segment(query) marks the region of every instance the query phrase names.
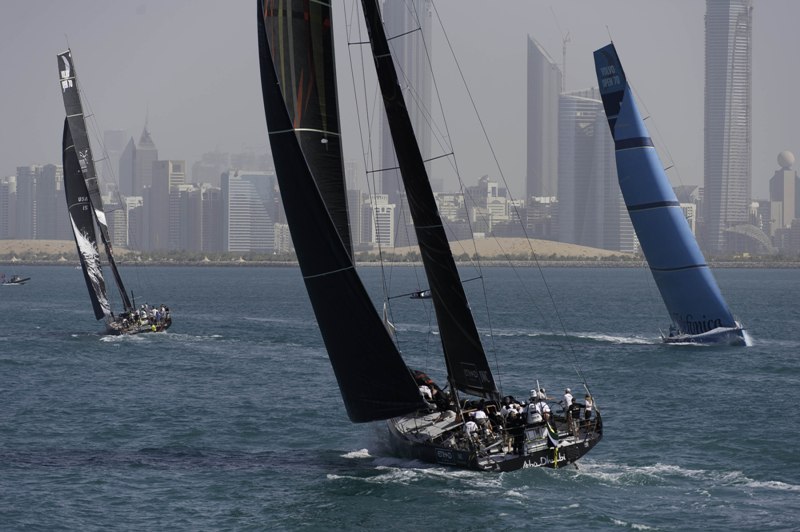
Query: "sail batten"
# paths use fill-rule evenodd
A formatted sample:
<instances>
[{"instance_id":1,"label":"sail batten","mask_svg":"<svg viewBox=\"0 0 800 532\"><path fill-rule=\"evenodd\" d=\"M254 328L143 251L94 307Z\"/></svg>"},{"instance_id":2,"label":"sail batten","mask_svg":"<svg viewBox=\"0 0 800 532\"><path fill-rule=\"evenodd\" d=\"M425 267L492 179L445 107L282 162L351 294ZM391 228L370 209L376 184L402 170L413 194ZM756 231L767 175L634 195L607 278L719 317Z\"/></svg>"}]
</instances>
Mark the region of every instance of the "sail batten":
<instances>
[{"instance_id":1,"label":"sail batten","mask_svg":"<svg viewBox=\"0 0 800 532\"><path fill-rule=\"evenodd\" d=\"M617 169L620 188L633 225L657 286L674 325L680 334L693 334L704 333L718 327L729 328L739 327L726 303L685 218L636 105L613 43L594 52L597 77L608 123L615 142Z\"/></svg>"},{"instance_id":2,"label":"sail batten","mask_svg":"<svg viewBox=\"0 0 800 532\"><path fill-rule=\"evenodd\" d=\"M339 131L330 6L322 3L310 3L299 0L258 0L258 36L262 91L269 136L280 192L297 257L311 303L349 418L355 422L382 420L413 412L425 406L415 382L355 270L348 221L341 145L338 135L298 134L295 130Z\"/></svg>"}]
</instances>

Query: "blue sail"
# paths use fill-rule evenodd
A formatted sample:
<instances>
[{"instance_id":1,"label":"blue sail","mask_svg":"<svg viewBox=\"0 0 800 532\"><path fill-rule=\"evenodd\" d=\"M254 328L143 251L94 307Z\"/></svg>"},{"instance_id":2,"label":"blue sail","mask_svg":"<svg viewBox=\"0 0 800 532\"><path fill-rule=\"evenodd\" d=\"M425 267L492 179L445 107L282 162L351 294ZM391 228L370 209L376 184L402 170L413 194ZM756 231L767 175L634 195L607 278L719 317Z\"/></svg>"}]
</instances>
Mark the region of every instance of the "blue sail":
<instances>
[{"instance_id":1,"label":"blue sail","mask_svg":"<svg viewBox=\"0 0 800 532\"><path fill-rule=\"evenodd\" d=\"M618 179L628 212L655 281L678 335L683 337L701 335L720 328L736 329L735 337L743 340L743 334L725 301L687 222L635 103L613 43L594 52L596 73L607 118L615 144Z\"/></svg>"}]
</instances>

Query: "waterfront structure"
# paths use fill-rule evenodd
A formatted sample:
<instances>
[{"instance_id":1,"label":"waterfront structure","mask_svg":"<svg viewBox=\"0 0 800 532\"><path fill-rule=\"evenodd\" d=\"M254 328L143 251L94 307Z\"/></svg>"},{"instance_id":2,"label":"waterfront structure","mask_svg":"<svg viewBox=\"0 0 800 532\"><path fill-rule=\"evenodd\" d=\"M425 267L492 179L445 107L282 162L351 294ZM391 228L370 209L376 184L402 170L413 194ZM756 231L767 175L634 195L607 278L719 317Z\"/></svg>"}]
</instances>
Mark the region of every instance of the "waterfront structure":
<instances>
[{"instance_id":1,"label":"waterfront structure","mask_svg":"<svg viewBox=\"0 0 800 532\"><path fill-rule=\"evenodd\" d=\"M705 245L710 252L730 251L725 247L726 229L748 223L751 188L751 124L752 0L706 0L705 32L705 125L704 132Z\"/></svg>"}]
</instances>

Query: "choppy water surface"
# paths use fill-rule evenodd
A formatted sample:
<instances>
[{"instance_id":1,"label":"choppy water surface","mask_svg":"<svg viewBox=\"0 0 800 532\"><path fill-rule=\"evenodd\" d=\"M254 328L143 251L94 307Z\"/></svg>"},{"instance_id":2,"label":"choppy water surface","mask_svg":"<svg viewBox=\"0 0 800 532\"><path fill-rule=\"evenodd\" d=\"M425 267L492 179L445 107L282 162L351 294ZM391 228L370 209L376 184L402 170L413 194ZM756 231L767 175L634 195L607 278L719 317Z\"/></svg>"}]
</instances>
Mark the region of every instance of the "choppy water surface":
<instances>
[{"instance_id":1,"label":"choppy water surface","mask_svg":"<svg viewBox=\"0 0 800 532\"><path fill-rule=\"evenodd\" d=\"M18 530L398 529L484 530L515 529L794 529L800 521L800 463L796 442L800 417L793 398L800 384L800 270L715 270L715 274L735 314L748 326L754 345L747 348L706 348L667 346L658 343L658 327L666 327L666 315L647 272L637 269L545 269L558 312L556 317L540 282L520 287L516 278L530 273L501 268L484 269L490 314L478 297L470 299L504 392L523 396L537 380L554 393L565 387L582 388L575 363L587 379L605 419L605 439L574 468L493 474L453 470L397 459L387 451L383 424L353 425L347 419L297 268L143 268L122 270L139 303L169 304L176 319L169 333L117 338L99 336L80 272L70 267L25 267L16 272L33 278L26 286L0 288L0 529ZM426 303L398 298L392 310L402 349L409 363L441 378L444 367L436 352L438 337L429 330L430 310ZM389 292L404 293L416 288L411 267L392 270ZM378 299L379 269L370 267L362 273ZM466 283L471 297L483 293L478 282Z\"/></svg>"}]
</instances>

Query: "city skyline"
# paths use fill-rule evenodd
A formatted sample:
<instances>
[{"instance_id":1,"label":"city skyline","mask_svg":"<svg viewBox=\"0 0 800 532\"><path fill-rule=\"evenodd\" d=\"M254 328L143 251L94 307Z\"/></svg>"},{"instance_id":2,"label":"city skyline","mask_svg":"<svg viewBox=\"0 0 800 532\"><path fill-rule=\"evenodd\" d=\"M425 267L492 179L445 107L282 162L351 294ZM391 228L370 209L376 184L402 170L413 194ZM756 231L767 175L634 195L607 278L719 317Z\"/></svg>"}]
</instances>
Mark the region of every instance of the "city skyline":
<instances>
[{"instance_id":1,"label":"city skyline","mask_svg":"<svg viewBox=\"0 0 800 532\"><path fill-rule=\"evenodd\" d=\"M60 162L60 124L64 114L58 98L55 55L66 48L64 33L68 34L85 93L102 131L117 129L137 139L147 117L152 138L165 158L185 160L189 168L205 153L217 150L231 152L268 149L259 92L252 4L217 5L212 2L140 2L135 5L85 1L62 3L38 0L6 3L0 10L1 67L6 74L4 113L12 127L3 128L0 139L0 176L13 175L17 166ZM523 196L526 171L525 79L526 43L529 34L560 63L561 41L568 31L566 90L594 86L590 52L608 42L610 31L629 70L636 73L636 89L650 120L657 147L669 152L664 164L676 164L670 175L674 186L703 183L703 47L705 2L677 1L668 3L576 1L557 3L509 1L502 10L487 10L478 2L441 0L433 5L441 17L514 197ZM793 28L800 5L784 0L754 1L753 25L753 198L768 198L768 182L776 168L775 155L784 150L800 153L800 139L794 131L800 112L791 103L799 74L789 52L800 44L800 37ZM490 152L476 149L466 135L478 136L480 125L467 118L470 102L451 88L450 81L460 76L453 66L444 65L448 44L434 39L436 79L450 122L450 127L466 184L485 174L496 176ZM347 64L343 9L334 9L338 51L343 69ZM362 161L354 126L344 123L346 158ZM338 75L344 116L352 108L349 72ZM77 35L69 35L71 27L82 29ZM674 28L683 29L676 39Z\"/></svg>"}]
</instances>

